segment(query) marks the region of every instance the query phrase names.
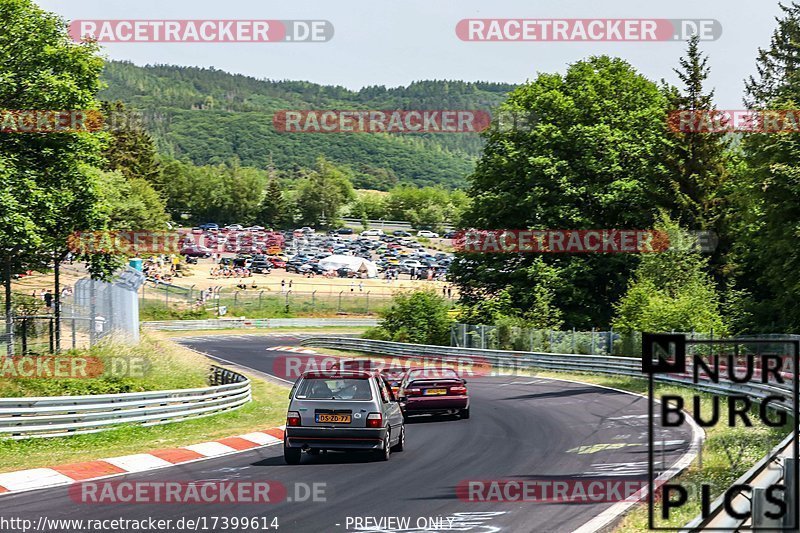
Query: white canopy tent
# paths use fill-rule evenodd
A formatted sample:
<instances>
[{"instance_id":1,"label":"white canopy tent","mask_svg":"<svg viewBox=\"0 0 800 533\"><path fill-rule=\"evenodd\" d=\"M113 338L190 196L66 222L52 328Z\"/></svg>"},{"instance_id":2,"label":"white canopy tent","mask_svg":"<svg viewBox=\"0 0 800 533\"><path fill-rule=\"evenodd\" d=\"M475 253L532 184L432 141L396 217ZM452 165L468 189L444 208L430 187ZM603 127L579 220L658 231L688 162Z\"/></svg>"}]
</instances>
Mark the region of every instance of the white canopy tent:
<instances>
[{"instance_id":1,"label":"white canopy tent","mask_svg":"<svg viewBox=\"0 0 800 533\"><path fill-rule=\"evenodd\" d=\"M331 270L345 267L353 269L364 277L373 278L378 277L378 272L377 265L371 261L360 257L345 255L332 255L319 261L320 267L326 270Z\"/></svg>"}]
</instances>

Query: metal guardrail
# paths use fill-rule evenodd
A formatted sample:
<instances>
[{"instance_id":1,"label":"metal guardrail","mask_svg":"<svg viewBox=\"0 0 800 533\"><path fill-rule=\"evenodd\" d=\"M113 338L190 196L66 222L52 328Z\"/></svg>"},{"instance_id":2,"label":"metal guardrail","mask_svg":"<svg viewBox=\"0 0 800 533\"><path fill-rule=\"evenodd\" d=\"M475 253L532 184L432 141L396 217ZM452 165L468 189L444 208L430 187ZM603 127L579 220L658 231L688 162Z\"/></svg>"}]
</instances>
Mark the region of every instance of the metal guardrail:
<instances>
[{"instance_id":1,"label":"metal guardrail","mask_svg":"<svg viewBox=\"0 0 800 533\"><path fill-rule=\"evenodd\" d=\"M0 398L0 439L7 438L11 439L44 438L93 433L110 430L124 424L153 426L205 417L238 408L251 400L251 384L248 378L233 371L212 365L209 381L213 386L202 388L100 395L16 398Z\"/></svg>"},{"instance_id":2,"label":"metal guardrail","mask_svg":"<svg viewBox=\"0 0 800 533\"><path fill-rule=\"evenodd\" d=\"M236 318L231 319L184 320L166 321L148 321L141 324L144 329L158 330L187 331L212 329L230 329L300 327L373 327L378 325L378 319L366 318L281 318L259 319Z\"/></svg>"},{"instance_id":3,"label":"metal guardrail","mask_svg":"<svg viewBox=\"0 0 800 533\"><path fill-rule=\"evenodd\" d=\"M641 359L609 356L539 353L535 352L519 352L410 344L340 337L312 337L302 340L301 345L401 358L428 357L451 363L463 363L488 364L497 369L541 369L605 374L644 378L641 367ZM792 384L789 380L781 386L761 384L723 382L715 383L700 376L699 383L694 383L690 369L686 374L655 375L654 380L688 386L703 391L726 395L745 393L758 401L770 395L793 394ZM765 488L783 479L784 473L793 470L786 465L797 458L791 458L792 435L788 435L785 440L741 477L736 483L748 483L755 489ZM697 517L680 531L701 531L709 527L718 527L735 531L748 521L728 516L724 511L724 500L720 498L712 504L708 518ZM762 505L764 496L760 494L752 500L740 495L734 503L739 512L749 511L752 505ZM778 455L782 464L777 467L771 459ZM790 411L789 407L772 403L772 407ZM786 515L799 516L796 509Z\"/></svg>"}]
</instances>

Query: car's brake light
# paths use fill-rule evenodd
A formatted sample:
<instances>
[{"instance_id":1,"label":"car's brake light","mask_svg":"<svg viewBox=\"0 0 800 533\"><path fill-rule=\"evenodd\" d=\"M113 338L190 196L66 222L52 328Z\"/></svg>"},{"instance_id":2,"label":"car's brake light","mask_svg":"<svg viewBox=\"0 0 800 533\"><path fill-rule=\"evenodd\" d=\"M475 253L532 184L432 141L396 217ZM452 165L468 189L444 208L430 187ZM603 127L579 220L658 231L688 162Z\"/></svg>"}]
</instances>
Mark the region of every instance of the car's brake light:
<instances>
[{"instance_id":1,"label":"car's brake light","mask_svg":"<svg viewBox=\"0 0 800 533\"><path fill-rule=\"evenodd\" d=\"M421 389L417 388L409 388L405 390L406 396L419 396L422 394Z\"/></svg>"},{"instance_id":2,"label":"car's brake light","mask_svg":"<svg viewBox=\"0 0 800 533\"><path fill-rule=\"evenodd\" d=\"M287 414L287 421L286 425L296 427L301 425L301 420L299 412L289 411Z\"/></svg>"},{"instance_id":3,"label":"car's brake light","mask_svg":"<svg viewBox=\"0 0 800 533\"><path fill-rule=\"evenodd\" d=\"M467 388L464 386L453 386L455 387L450 387L450 393L453 394L463 395L467 393Z\"/></svg>"},{"instance_id":4,"label":"car's brake light","mask_svg":"<svg viewBox=\"0 0 800 533\"><path fill-rule=\"evenodd\" d=\"M367 417L367 428L380 428L383 426L382 421L382 415L379 413L370 413Z\"/></svg>"}]
</instances>

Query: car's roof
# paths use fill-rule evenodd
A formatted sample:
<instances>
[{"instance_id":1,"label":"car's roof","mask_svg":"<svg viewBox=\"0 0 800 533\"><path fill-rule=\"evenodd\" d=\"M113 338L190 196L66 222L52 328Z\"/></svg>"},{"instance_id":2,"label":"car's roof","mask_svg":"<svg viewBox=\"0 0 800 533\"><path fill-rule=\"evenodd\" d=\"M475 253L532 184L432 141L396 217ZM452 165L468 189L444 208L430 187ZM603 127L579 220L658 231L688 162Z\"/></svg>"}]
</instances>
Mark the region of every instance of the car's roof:
<instances>
[{"instance_id":1,"label":"car's roof","mask_svg":"<svg viewBox=\"0 0 800 533\"><path fill-rule=\"evenodd\" d=\"M305 371L302 377L305 379L334 379L338 378L361 379L367 379L372 376L375 372L354 370L317 370L315 371Z\"/></svg>"}]
</instances>

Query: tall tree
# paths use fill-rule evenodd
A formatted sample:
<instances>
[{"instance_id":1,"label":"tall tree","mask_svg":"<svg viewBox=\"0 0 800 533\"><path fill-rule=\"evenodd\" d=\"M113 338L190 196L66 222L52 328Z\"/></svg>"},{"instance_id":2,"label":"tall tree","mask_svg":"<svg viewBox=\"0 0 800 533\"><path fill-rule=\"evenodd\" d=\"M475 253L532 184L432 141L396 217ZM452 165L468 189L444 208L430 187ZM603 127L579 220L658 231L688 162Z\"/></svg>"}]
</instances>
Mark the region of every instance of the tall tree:
<instances>
[{"instance_id":1,"label":"tall tree","mask_svg":"<svg viewBox=\"0 0 800 533\"><path fill-rule=\"evenodd\" d=\"M501 110L540 118L525 128L493 128L486 133L486 146L473 174L469 191L472 201L461 219L464 226L485 229L547 229L650 228L659 204L652 191L666 189L666 172L660 157L666 134L666 98L656 85L639 74L625 61L602 56L571 64L565 74L540 74L535 80L513 91ZM537 304L535 287L545 283L553 268L561 282L554 288L556 301L568 326L589 327L609 324L612 315L611 305L623 292L637 259L625 254L547 254L539 259L532 254L469 254L460 254L451 271L467 306L506 290L520 315Z\"/></svg>"},{"instance_id":2,"label":"tall tree","mask_svg":"<svg viewBox=\"0 0 800 533\"><path fill-rule=\"evenodd\" d=\"M297 197L296 202L301 224L313 226L326 226L330 227L336 225L341 208L348 202L354 200L354 193L349 174L345 169L338 167L320 156L314 169L297 185Z\"/></svg>"},{"instance_id":3,"label":"tall tree","mask_svg":"<svg viewBox=\"0 0 800 533\"><path fill-rule=\"evenodd\" d=\"M747 163L744 173L746 179L742 211L750 216L740 227L739 255L748 262L739 277L740 286L749 290L753 307L753 320L750 326L754 330L781 330L795 332L800 328L800 311L796 304L800 295L800 251L796 245L796 236L800 228L800 212L797 208L800 201L800 140L795 133L748 134L742 144ZM794 2L787 6L781 6L783 17L779 19L768 48L759 50L757 61L757 75L747 80L747 103L756 109L797 109L800 104L800 5Z\"/></svg>"},{"instance_id":4,"label":"tall tree","mask_svg":"<svg viewBox=\"0 0 800 533\"><path fill-rule=\"evenodd\" d=\"M120 171L127 179L144 179L152 183L158 183L160 167L154 142L144 127L142 121L137 113L126 108L122 102L102 102L102 109L104 120L110 135L104 151L108 170Z\"/></svg>"},{"instance_id":5,"label":"tall tree","mask_svg":"<svg viewBox=\"0 0 800 533\"><path fill-rule=\"evenodd\" d=\"M284 227L292 222L292 216L289 205L284 196L283 191L276 177L273 175L267 185L264 198L261 203L258 218L259 223L271 228L278 229Z\"/></svg>"},{"instance_id":6,"label":"tall tree","mask_svg":"<svg viewBox=\"0 0 800 533\"><path fill-rule=\"evenodd\" d=\"M65 236L76 229L89 229L99 222L97 208L98 191L85 169L86 163L100 163L100 142L98 136L84 133L23 134L0 136L0 171L3 175L3 186L0 192L0 242L5 247L14 247L18 257L34 254L43 249L52 250L56 240L66 241ZM0 22L5 30L0 33L0 54L4 59L0 67L0 108L10 110L77 110L96 109L95 93L100 89L99 75L103 65L94 43L77 44L72 42L62 19L37 7L31 0L7 0L0 9Z\"/></svg>"},{"instance_id":7,"label":"tall tree","mask_svg":"<svg viewBox=\"0 0 800 533\"><path fill-rule=\"evenodd\" d=\"M728 211L730 194L730 165L729 140L725 133L709 133L673 131L668 135L664 160L669 172L665 203L673 201L672 215L686 227L692 229L713 231L718 236L718 244L712 256L710 265L718 282L722 283L726 277L726 255L730 247ZM713 112L716 108L714 104L714 90L706 92L704 86L709 74L708 57L703 55L699 48L699 38L696 34L689 41L686 56L679 59L680 69L673 69L683 84L682 90L671 87L667 89L670 111Z\"/></svg>"}]
</instances>

